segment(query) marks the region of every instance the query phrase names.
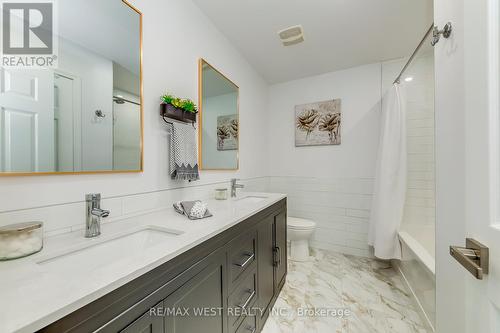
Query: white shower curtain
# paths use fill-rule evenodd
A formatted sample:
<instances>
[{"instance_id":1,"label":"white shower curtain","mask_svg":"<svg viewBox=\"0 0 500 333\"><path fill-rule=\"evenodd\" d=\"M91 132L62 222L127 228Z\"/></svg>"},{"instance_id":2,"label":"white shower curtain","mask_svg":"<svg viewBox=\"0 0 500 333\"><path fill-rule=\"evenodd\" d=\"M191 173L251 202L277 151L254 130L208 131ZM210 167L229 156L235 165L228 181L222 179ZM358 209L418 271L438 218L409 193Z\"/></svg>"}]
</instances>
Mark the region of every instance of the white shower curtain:
<instances>
[{"instance_id":1,"label":"white shower curtain","mask_svg":"<svg viewBox=\"0 0 500 333\"><path fill-rule=\"evenodd\" d=\"M382 102L381 133L379 145L374 192L370 219L369 242L374 248L374 256L383 259L401 259L401 250L398 235L399 228L402 220L406 194L407 169L406 124L405 104L399 84L396 84L387 92Z\"/></svg>"}]
</instances>

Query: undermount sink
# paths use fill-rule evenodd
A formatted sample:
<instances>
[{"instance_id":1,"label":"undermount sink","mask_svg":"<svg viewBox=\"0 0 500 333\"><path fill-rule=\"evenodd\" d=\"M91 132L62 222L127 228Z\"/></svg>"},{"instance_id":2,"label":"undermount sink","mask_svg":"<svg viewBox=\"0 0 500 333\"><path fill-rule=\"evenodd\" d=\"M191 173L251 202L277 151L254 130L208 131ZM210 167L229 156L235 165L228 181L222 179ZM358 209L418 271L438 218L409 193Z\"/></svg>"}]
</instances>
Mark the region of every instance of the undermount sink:
<instances>
[{"instance_id":1,"label":"undermount sink","mask_svg":"<svg viewBox=\"0 0 500 333\"><path fill-rule=\"evenodd\" d=\"M124 260L132 256L163 242L170 240L183 233L179 231L154 227L150 227L107 240L102 241L95 239L97 243L83 246L79 248L71 250L65 253L40 260L38 264L49 270L62 270L66 271L70 270L85 271L96 269Z\"/></svg>"},{"instance_id":2,"label":"undermount sink","mask_svg":"<svg viewBox=\"0 0 500 333\"><path fill-rule=\"evenodd\" d=\"M261 196L247 196L245 197L236 199L237 202L246 203L252 203L252 204L261 202L262 201L267 199L267 197Z\"/></svg>"}]
</instances>

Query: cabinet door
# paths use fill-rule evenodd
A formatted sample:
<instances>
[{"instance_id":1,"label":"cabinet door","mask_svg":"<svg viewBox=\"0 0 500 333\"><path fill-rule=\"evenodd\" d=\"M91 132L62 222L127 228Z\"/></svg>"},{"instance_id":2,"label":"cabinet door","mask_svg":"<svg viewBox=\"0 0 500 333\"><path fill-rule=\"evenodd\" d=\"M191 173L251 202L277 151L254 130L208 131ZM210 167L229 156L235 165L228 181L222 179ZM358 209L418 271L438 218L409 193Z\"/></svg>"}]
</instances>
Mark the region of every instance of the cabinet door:
<instances>
[{"instance_id":1,"label":"cabinet door","mask_svg":"<svg viewBox=\"0 0 500 333\"><path fill-rule=\"evenodd\" d=\"M211 256L204 260L210 260L207 266L164 300L165 322L165 333L192 333L196 332L213 333L222 333L226 332L226 309L227 297L225 276L226 272L226 262L225 251L221 254L214 257Z\"/></svg>"},{"instance_id":2,"label":"cabinet door","mask_svg":"<svg viewBox=\"0 0 500 333\"><path fill-rule=\"evenodd\" d=\"M163 321L163 317L159 316L151 316L149 311L143 315L128 326L119 333L163 333L164 331ZM158 304L157 308L161 306Z\"/></svg>"},{"instance_id":3,"label":"cabinet door","mask_svg":"<svg viewBox=\"0 0 500 333\"><path fill-rule=\"evenodd\" d=\"M268 307L274 295L274 269L273 244L274 216L271 215L259 224L257 232L258 232L258 257L257 261L258 267L258 307L263 310L267 310L262 314L267 316Z\"/></svg>"},{"instance_id":4,"label":"cabinet door","mask_svg":"<svg viewBox=\"0 0 500 333\"><path fill-rule=\"evenodd\" d=\"M275 284L275 291L276 293L284 281L284 278L286 274L287 270L287 227L286 214L287 213L283 212L275 216L274 221L274 238L275 268L274 266L275 272L274 278Z\"/></svg>"}]
</instances>

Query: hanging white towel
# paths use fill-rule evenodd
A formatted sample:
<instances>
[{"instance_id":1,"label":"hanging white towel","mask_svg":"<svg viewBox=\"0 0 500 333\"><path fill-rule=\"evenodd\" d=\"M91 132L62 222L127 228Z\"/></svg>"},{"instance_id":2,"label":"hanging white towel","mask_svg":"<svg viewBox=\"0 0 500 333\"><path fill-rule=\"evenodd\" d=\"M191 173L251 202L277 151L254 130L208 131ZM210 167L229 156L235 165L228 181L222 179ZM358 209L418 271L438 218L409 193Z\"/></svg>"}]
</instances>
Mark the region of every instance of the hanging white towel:
<instances>
[{"instance_id":1,"label":"hanging white towel","mask_svg":"<svg viewBox=\"0 0 500 333\"><path fill-rule=\"evenodd\" d=\"M407 167L406 122L405 104L402 96L401 87L395 83L383 99L381 126L381 134L380 138L373 200L370 219L369 242L374 248L375 256L382 259L401 259L401 249L398 236L399 229L402 221L406 195Z\"/></svg>"},{"instance_id":2,"label":"hanging white towel","mask_svg":"<svg viewBox=\"0 0 500 333\"><path fill-rule=\"evenodd\" d=\"M172 179L193 181L199 179L197 147L196 140L196 129L190 125L176 123L172 123L172 128L169 148L170 152L170 174Z\"/></svg>"}]
</instances>

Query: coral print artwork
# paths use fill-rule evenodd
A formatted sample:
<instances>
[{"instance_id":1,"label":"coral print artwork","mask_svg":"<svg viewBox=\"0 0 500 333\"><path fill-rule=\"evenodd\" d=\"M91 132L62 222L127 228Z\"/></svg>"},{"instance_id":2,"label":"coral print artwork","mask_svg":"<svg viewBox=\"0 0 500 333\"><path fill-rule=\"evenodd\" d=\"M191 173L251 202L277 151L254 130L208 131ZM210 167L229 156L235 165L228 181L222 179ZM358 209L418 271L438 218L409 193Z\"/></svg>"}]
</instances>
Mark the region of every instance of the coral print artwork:
<instances>
[{"instance_id":1,"label":"coral print artwork","mask_svg":"<svg viewBox=\"0 0 500 333\"><path fill-rule=\"evenodd\" d=\"M302 146L327 145L341 145L341 99L335 99L333 100L301 105L295 106L295 144L297 147Z\"/></svg>"},{"instance_id":2,"label":"coral print artwork","mask_svg":"<svg viewBox=\"0 0 500 333\"><path fill-rule=\"evenodd\" d=\"M238 120L238 114L223 116L219 116L217 119L217 150L221 151L230 150L238 150L239 125Z\"/></svg>"}]
</instances>

